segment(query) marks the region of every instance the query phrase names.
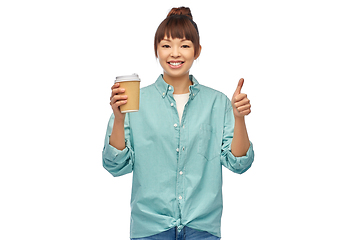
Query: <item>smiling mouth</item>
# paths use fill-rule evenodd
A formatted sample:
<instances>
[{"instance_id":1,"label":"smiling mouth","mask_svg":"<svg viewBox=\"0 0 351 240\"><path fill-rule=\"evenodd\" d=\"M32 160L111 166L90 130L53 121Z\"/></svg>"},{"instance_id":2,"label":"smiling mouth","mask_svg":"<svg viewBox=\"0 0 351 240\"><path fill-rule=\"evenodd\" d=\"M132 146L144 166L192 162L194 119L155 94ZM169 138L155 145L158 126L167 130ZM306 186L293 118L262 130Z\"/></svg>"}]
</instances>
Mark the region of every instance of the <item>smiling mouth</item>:
<instances>
[{"instance_id":1,"label":"smiling mouth","mask_svg":"<svg viewBox=\"0 0 351 240\"><path fill-rule=\"evenodd\" d=\"M172 68L176 68L181 66L184 62L180 61L178 62L167 62Z\"/></svg>"},{"instance_id":2,"label":"smiling mouth","mask_svg":"<svg viewBox=\"0 0 351 240\"><path fill-rule=\"evenodd\" d=\"M183 63L184 62L169 62L169 64L173 66L177 66Z\"/></svg>"}]
</instances>

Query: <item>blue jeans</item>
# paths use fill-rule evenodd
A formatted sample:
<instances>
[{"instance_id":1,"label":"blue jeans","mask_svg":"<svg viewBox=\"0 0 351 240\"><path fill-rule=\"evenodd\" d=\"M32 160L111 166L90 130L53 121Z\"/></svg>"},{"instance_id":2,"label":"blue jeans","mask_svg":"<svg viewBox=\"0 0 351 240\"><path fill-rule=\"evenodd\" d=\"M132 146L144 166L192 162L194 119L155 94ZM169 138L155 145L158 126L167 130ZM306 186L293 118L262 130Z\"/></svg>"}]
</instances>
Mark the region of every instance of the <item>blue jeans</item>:
<instances>
[{"instance_id":1,"label":"blue jeans","mask_svg":"<svg viewBox=\"0 0 351 240\"><path fill-rule=\"evenodd\" d=\"M149 237L143 238L134 238L130 240L219 240L220 238L213 235L209 233L208 232L195 230L186 226L180 231L182 232L178 232L176 227L169 230Z\"/></svg>"}]
</instances>

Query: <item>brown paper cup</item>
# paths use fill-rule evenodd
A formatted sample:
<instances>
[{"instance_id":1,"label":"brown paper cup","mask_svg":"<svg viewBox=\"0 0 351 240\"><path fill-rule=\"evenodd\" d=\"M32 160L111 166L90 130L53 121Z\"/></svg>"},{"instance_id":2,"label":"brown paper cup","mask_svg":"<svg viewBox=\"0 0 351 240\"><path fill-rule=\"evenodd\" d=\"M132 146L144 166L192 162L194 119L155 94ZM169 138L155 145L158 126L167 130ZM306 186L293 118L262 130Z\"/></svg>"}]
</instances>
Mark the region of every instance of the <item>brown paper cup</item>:
<instances>
[{"instance_id":1,"label":"brown paper cup","mask_svg":"<svg viewBox=\"0 0 351 240\"><path fill-rule=\"evenodd\" d=\"M132 75L116 77L115 83L119 82L120 83L120 87L125 89L125 92L120 95L126 95L128 96L127 103L123 105L120 106L121 113L133 112L137 112L139 109L140 89L140 80L137 74Z\"/></svg>"}]
</instances>

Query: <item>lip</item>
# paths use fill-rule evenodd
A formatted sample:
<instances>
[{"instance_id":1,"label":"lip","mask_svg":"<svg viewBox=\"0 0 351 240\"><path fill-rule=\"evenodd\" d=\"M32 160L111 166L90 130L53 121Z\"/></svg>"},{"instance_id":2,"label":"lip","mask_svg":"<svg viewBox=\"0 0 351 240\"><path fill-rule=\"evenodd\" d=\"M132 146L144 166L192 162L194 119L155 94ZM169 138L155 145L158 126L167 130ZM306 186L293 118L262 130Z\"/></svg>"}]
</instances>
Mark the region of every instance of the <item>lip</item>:
<instances>
[{"instance_id":1,"label":"lip","mask_svg":"<svg viewBox=\"0 0 351 240\"><path fill-rule=\"evenodd\" d=\"M183 67L184 61L168 61L167 64L171 67L169 68L175 69L180 68L182 65ZM180 63L180 64L175 66L169 63Z\"/></svg>"}]
</instances>

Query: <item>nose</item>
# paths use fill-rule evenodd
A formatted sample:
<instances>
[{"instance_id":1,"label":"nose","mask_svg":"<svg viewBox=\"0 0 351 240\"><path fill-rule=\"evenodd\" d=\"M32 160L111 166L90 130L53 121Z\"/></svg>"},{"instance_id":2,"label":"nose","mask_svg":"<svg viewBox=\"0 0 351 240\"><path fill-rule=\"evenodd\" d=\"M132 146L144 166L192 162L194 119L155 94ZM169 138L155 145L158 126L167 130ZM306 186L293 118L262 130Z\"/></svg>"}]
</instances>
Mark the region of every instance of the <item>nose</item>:
<instances>
[{"instance_id":1,"label":"nose","mask_svg":"<svg viewBox=\"0 0 351 240\"><path fill-rule=\"evenodd\" d=\"M179 57L180 56L180 52L178 48L173 48L171 53L171 57Z\"/></svg>"}]
</instances>

